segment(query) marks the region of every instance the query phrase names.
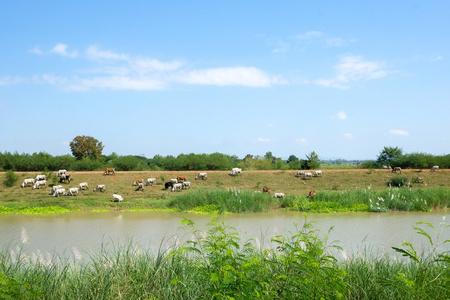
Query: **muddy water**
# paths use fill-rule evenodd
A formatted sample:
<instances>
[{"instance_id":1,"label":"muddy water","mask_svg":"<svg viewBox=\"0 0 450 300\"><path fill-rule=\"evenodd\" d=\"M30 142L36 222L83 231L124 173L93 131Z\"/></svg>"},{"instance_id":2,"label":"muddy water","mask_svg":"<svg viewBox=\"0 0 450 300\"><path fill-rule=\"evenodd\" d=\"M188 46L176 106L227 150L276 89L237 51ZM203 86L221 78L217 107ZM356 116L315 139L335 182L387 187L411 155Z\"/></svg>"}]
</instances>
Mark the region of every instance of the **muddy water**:
<instances>
[{"instance_id":1,"label":"muddy water","mask_svg":"<svg viewBox=\"0 0 450 300\"><path fill-rule=\"evenodd\" d=\"M55 253L62 256L73 255L74 246L83 256L98 252L101 247L111 249L131 241L141 248L156 252L162 242L164 250L169 245L173 245L176 239L183 241L192 237L186 230L182 230L180 222L184 217L195 221L197 229L204 230L211 220L211 216L179 213L159 212L104 212L98 213L80 212L52 216L0 215L0 249L14 249L18 246L31 253ZM308 214L308 220L315 222L314 228L323 236L333 225L333 230L330 234L330 240L339 240L338 245L342 246L348 253L355 253L360 250L366 248L378 253L392 253L391 246L400 247L403 241L410 241L419 247L426 242L411 227L419 221L428 221L438 228L443 216L446 216L446 223L450 224L450 211L439 210L426 213L404 212L374 213L348 213ZM295 222L301 226L306 222L303 213L277 211L271 212L220 216L220 220L239 231L241 239L257 238L268 243L275 234L285 234L293 230ZM442 239L450 239L450 230L447 230ZM23 238L28 238L28 243L22 243Z\"/></svg>"}]
</instances>

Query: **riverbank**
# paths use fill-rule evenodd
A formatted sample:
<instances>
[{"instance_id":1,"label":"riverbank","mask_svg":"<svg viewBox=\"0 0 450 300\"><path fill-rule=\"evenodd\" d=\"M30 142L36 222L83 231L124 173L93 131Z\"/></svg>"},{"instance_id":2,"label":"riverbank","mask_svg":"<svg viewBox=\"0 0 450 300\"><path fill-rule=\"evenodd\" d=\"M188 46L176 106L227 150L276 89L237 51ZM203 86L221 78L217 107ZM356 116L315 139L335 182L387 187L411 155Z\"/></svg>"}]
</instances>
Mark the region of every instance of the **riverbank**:
<instances>
[{"instance_id":1,"label":"riverbank","mask_svg":"<svg viewBox=\"0 0 450 300\"><path fill-rule=\"evenodd\" d=\"M63 184L64 188L76 187L82 182L88 182L89 189L80 191L78 196L71 197L67 196L53 197L49 195L50 187L58 179L54 173L47 173L47 180L49 184L46 188L36 189L29 187L21 188L20 184L27 178L34 178L38 173L17 173L19 178L15 185L9 188L0 184L0 213L55 213L71 211L132 210L174 210L183 211L231 213L251 211L261 211L277 209L285 209L315 212L352 211L372 211L403 210L424 211L435 208L450 208L450 190L448 186L450 179L450 173L447 169L436 172L413 170L404 170L400 175L387 170L324 170L323 176L305 180L294 176L295 171L245 171L239 176L229 176L229 171L218 171L208 172L208 180L195 180L196 172L148 172L116 172L116 175L105 176L100 172L70 172L73 179L69 184ZM191 183L192 188L178 192L164 189L163 183L184 174ZM144 190L137 190L132 184L136 178L156 178L156 184L144 187ZM397 188L388 185L396 178L404 181L403 187ZM124 202L111 202L112 193L123 195ZM106 192L93 192L94 187L98 184L106 184ZM274 192L282 192L287 196L282 199L271 198ZM262 189L267 186L271 188L270 194L262 193ZM0 176L0 183L6 179L4 171ZM312 198L308 196L312 189L317 194ZM417 182L418 177L422 178L421 182Z\"/></svg>"}]
</instances>

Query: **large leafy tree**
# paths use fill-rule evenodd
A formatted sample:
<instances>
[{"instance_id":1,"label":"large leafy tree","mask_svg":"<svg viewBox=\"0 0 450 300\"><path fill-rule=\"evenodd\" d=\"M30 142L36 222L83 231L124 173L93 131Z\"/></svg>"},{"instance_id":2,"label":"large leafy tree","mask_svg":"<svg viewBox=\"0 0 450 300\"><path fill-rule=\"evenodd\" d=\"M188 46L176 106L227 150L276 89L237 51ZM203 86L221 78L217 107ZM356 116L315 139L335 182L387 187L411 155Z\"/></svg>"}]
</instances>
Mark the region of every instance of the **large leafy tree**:
<instances>
[{"instance_id":1,"label":"large leafy tree","mask_svg":"<svg viewBox=\"0 0 450 300\"><path fill-rule=\"evenodd\" d=\"M71 150L74 157L78 160L80 160L84 158L97 159L101 158L102 152L104 147L101 142L94 138L89 136L76 136L70 143Z\"/></svg>"},{"instance_id":2,"label":"large leafy tree","mask_svg":"<svg viewBox=\"0 0 450 300\"><path fill-rule=\"evenodd\" d=\"M380 164L391 166L395 165L403 154L403 152L401 148L395 147L387 147L385 146L378 156L377 161Z\"/></svg>"},{"instance_id":3,"label":"large leafy tree","mask_svg":"<svg viewBox=\"0 0 450 300\"><path fill-rule=\"evenodd\" d=\"M306 155L307 161L306 160L307 169L318 169L320 166L320 160L317 154L313 151L308 155Z\"/></svg>"}]
</instances>

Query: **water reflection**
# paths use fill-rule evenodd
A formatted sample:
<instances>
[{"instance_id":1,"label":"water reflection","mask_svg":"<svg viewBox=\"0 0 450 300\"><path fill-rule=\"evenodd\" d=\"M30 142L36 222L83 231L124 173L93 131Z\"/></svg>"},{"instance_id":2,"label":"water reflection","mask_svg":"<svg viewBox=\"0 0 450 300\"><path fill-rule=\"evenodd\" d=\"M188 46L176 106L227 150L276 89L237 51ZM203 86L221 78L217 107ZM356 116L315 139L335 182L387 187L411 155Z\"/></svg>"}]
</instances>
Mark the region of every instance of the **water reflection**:
<instances>
[{"instance_id":1,"label":"water reflection","mask_svg":"<svg viewBox=\"0 0 450 300\"><path fill-rule=\"evenodd\" d=\"M204 230L211 220L211 216L168 212L104 212L100 213L80 212L50 216L6 215L0 216L0 246L7 247L23 246L24 250L34 252L39 251L73 256L74 248L83 255L96 252L102 247L111 249L125 243L132 241L145 250L157 251L163 241L163 248L173 244L177 239L181 242L192 237L191 233L181 230L180 220L187 218L195 221L197 229ZM426 242L411 227L419 221L428 221L438 228L443 216L447 216L447 223L450 222L448 211L441 210L429 213L401 212L377 213L348 213L308 214L308 220L315 223L314 228L323 236L331 227L335 227L330 236L330 240L339 240L339 244L349 253L353 253L362 248L371 248L376 252L381 253L385 251L392 252L391 246L400 247L403 241L410 241L419 246ZM301 227L305 223L304 213L275 211L273 212L226 215L219 217L220 221L237 229L242 240L257 238L267 244L274 235L279 234L286 235L289 231L293 231L295 222ZM23 229L24 227L29 239L29 244L22 244ZM442 239L450 239L449 230Z\"/></svg>"}]
</instances>

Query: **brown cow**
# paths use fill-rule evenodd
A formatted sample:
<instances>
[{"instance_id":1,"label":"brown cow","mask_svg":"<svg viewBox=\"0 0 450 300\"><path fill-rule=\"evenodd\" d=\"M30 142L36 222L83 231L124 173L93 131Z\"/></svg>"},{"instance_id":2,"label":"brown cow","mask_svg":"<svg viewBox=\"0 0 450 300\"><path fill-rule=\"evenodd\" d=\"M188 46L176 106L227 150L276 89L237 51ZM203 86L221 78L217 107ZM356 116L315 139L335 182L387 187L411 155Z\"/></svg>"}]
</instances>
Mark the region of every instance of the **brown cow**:
<instances>
[{"instance_id":1,"label":"brown cow","mask_svg":"<svg viewBox=\"0 0 450 300\"><path fill-rule=\"evenodd\" d=\"M310 198L312 198L316 195L316 191L314 190L310 190L309 195Z\"/></svg>"},{"instance_id":2,"label":"brown cow","mask_svg":"<svg viewBox=\"0 0 450 300\"><path fill-rule=\"evenodd\" d=\"M270 188L265 186L264 188L263 186L263 192L265 192L269 193L271 189Z\"/></svg>"},{"instance_id":3,"label":"brown cow","mask_svg":"<svg viewBox=\"0 0 450 300\"><path fill-rule=\"evenodd\" d=\"M144 179L140 178L139 178L134 181L133 186L136 186L140 183L144 183Z\"/></svg>"},{"instance_id":4,"label":"brown cow","mask_svg":"<svg viewBox=\"0 0 450 300\"><path fill-rule=\"evenodd\" d=\"M395 167L392 169L393 170L391 171L396 173L398 170L401 175L401 167Z\"/></svg>"},{"instance_id":5,"label":"brown cow","mask_svg":"<svg viewBox=\"0 0 450 300\"><path fill-rule=\"evenodd\" d=\"M177 180L178 182L182 181L186 181L187 180L186 176L182 175L178 176L177 175Z\"/></svg>"},{"instance_id":6,"label":"brown cow","mask_svg":"<svg viewBox=\"0 0 450 300\"><path fill-rule=\"evenodd\" d=\"M105 173L104 171L103 175L115 175L115 168L106 168Z\"/></svg>"}]
</instances>

